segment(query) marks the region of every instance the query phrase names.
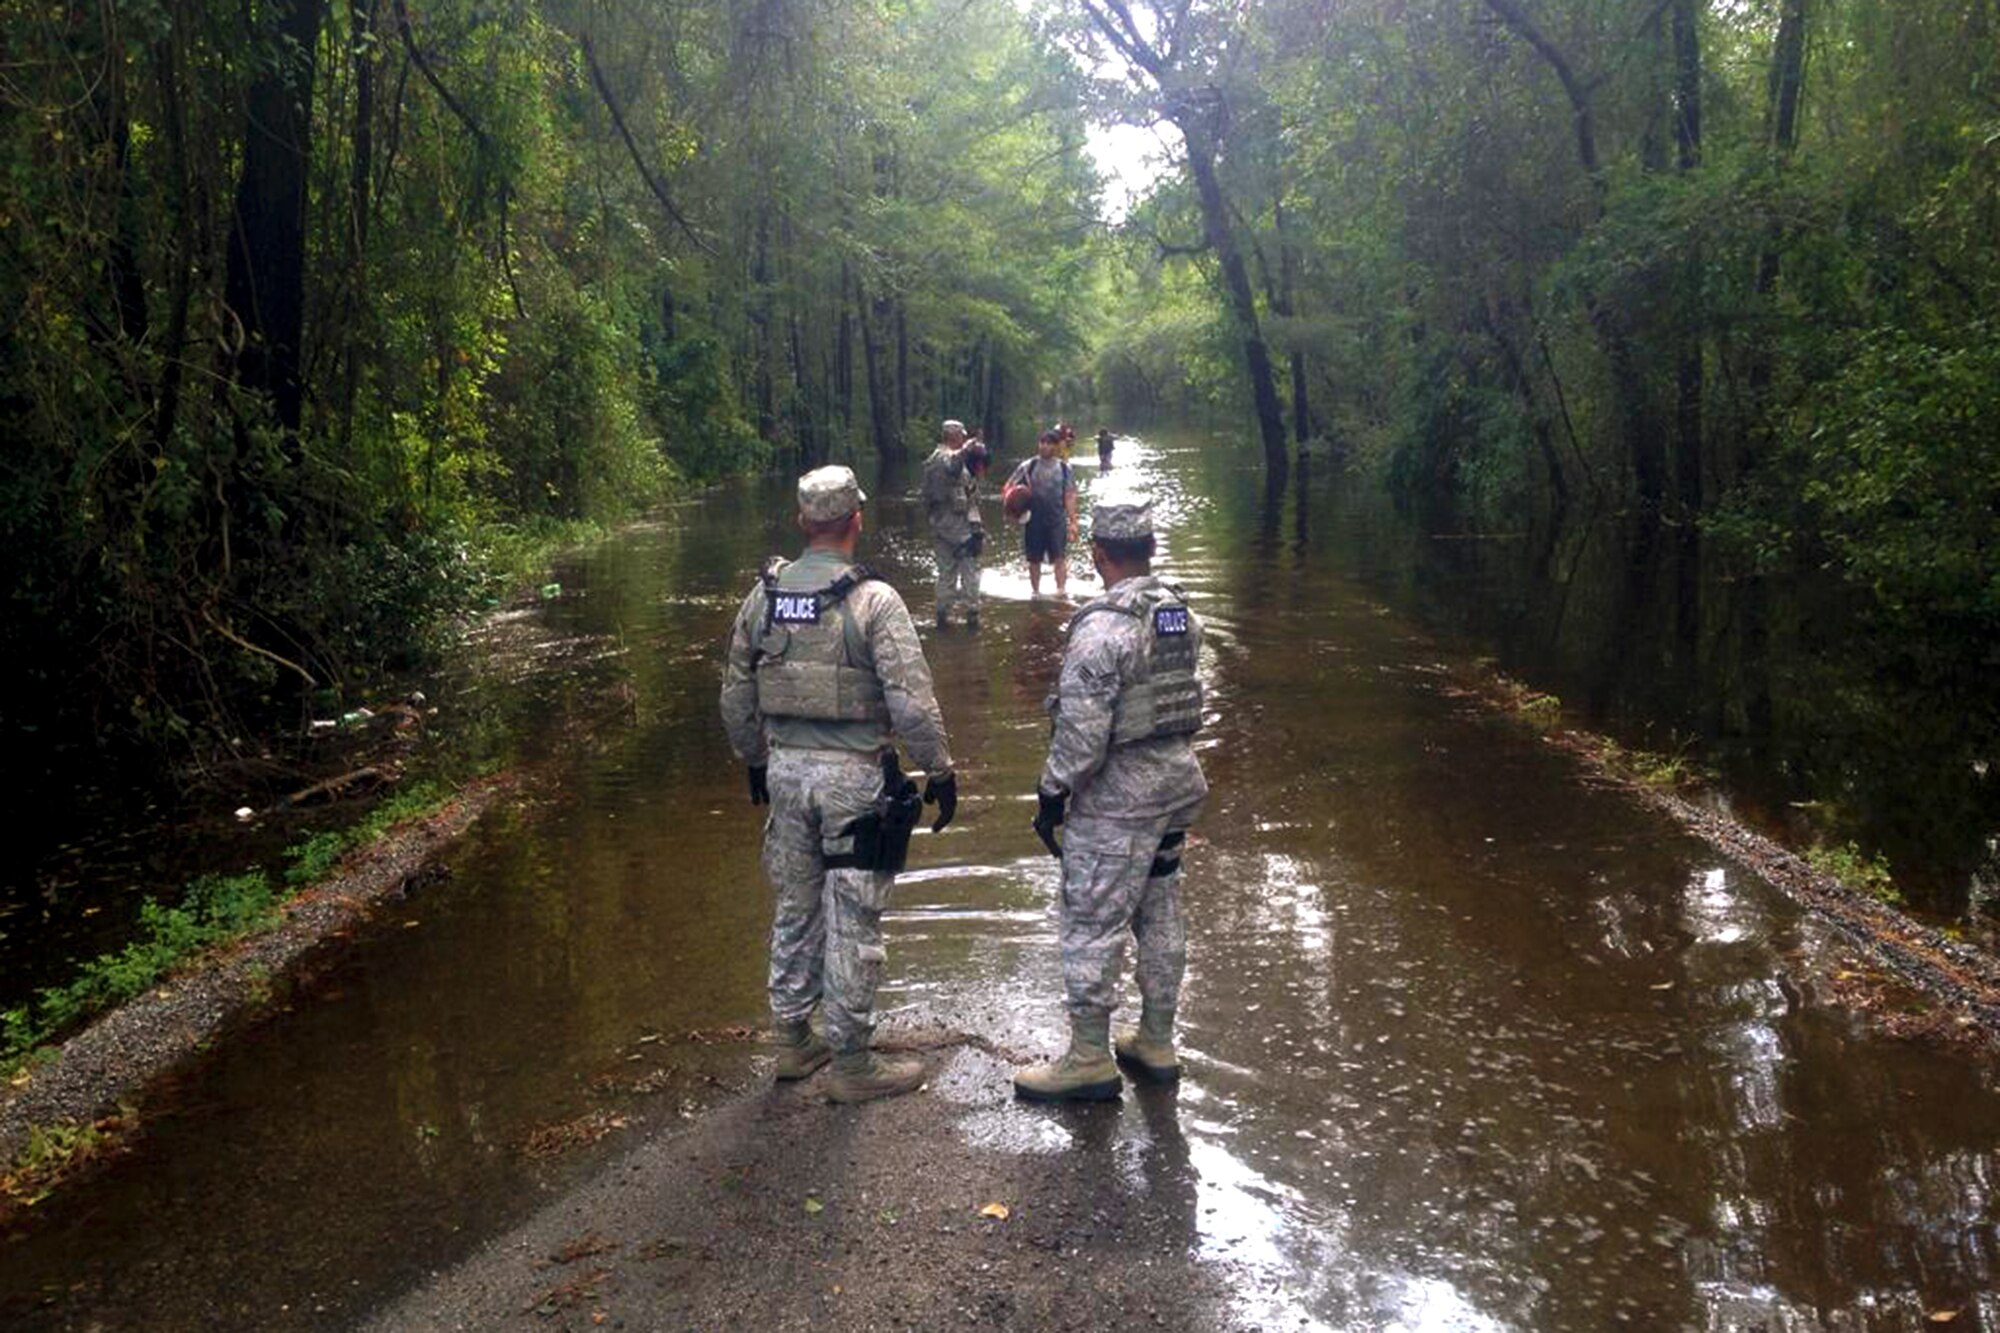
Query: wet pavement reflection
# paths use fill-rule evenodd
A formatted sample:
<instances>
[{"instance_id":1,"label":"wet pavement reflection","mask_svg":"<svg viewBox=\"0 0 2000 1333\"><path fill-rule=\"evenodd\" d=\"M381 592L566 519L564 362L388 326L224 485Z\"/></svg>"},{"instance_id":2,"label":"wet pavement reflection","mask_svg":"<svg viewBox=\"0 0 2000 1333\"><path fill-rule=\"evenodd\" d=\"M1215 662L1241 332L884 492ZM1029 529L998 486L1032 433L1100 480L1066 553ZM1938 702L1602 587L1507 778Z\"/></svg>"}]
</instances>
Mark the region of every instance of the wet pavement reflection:
<instances>
[{"instance_id":1,"label":"wet pavement reflection","mask_svg":"<svg viewBox=\"0 0 2000 1333\"><path fill-rule=\"evenodd\" d=\"M1989 1074L1955 1057L1892 1042L1815 1001L1814 979L1841 966L1840 943L1755 878L1450 688L1450 654L1376 599L1318 524L1337 511L1324 478L1273 513L1247 451L1221 440L1121 439L1118 463L1158 495L1163 568L1206 618L1210 719L1199 745L1215 793L1186 856L1190 952L1178 1090L1134 1089L1115 1107L1017 1106L992 1051L1023 1060L1059 1049L1054 866L1028 830L1067 604L1030 598L1017 535L996 528L981 629L936 631L914 477L873 487L865 558L902 588L923 631L962 773L959 821L939 836L920 830L890 913L885 1033L955 1030L976 1036L932 1080L967 1146L1077 1170L1218 1279L1225 1298L1186 1326L1407 1330L2000 1328L2000 1097ZM0 1315L19 1328L337 1328L523 1215L627 1143L754 1085L768 1063L744 1037L761 1021L766 898L757 867L757 825L713 712L719 643L752 568L787 538L782 485L716 491L577 560L557 601L495 620L440 700L463 745L547 775L532 802L487 821L451 856L448 882L382 915L177 1085L131 1156L43 1209L0 1250ZM561 1127L605 1146L557 1156L535 1150Z\"/></svg>"}]
</instances>

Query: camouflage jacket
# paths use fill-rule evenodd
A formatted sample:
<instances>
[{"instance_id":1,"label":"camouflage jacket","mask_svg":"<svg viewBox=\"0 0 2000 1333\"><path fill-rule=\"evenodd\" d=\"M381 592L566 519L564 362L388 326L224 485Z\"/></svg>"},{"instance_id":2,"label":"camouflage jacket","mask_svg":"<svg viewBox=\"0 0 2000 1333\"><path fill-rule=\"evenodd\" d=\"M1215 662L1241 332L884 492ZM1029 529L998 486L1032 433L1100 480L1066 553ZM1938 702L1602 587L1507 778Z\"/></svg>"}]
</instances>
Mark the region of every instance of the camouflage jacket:
<instances>
[{"instance_id":1,"label":"camouflage jacket","mask_svg":"<svg viewBox=\"0 0 2000 1333\"><path fill-rule=\"evenodd\" d=\"M1109 818L1148 819L1183 811L1191 814L1207 795L1207 785L1188 735L1163 736L1119 745L1110 743L1120 694L1144 676L1145 631L1134 615L1081 613L1072 623L1057 690L1048 703L1055 718L1050 749L1039 783L1044 790L1069 792L1071 813ZM1154 575L1125 579L1092 602L1128 606L1146 592L1163 586Z\"/></svg>"},{"instance_id":2,"label":"camouflage jacket","mask_svg":"<svg viewBox=\"0 0 2000 1333\"><path fill-rule=\"evenodd\" d=\"M948 450L941 446L925 461L923 495L932 536L935 542L955 547L965 542L973 531L982 527L978 498L979 480L965 465L966 449Z\"/></svg>"}]
</instances>

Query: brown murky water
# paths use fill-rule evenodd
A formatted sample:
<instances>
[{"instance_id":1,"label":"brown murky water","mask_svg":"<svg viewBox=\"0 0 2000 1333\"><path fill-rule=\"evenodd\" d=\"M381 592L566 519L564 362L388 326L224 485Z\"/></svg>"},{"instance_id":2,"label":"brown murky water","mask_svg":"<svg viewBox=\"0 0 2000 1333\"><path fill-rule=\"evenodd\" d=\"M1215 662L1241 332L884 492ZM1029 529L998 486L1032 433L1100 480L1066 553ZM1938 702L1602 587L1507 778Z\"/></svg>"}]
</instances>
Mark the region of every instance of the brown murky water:
<instances>
[{"instance_id":1,"label":"brown murky water","mask_svg":"<svg viewBox=\"0 0 2000 1333\"><path fill-rule=\"evenodd\" d=\"M1227 1275L1242 1325L1289 1329L2000 1328L2000 1098L1989 1075L1952 1058L1885 1041L1810 998L1835 944L1763 883L1446 689L1446 651L1366 594L1364 554L1323 534L1332 498L1267 515L1247 454L1191 439L1120 443L1119 465L1151 480L1167 526L1162 563L1206 616L1213 723L1201 744L1215 794L1190 855L1183 1087L1175 1105L1128 1097L1108 1142L1056 1111L974 1098L961 1132L997 1151L1105 1153L1133 1187L1167 1192L1194 1253ZM658 1130L752 1078L755 1052L726 1029L760 1022L765 897L756 866L757 825L713 714L717 647L750 568L784 536L781 486L723 491L564 570L562 599L490 626L480 668L439 693L451 727L493 756L539 758L559 777L533 806L487 821L452 858L449 882L389 911L286 997L290 1006L226 1043L180 1081L133 1155L56 1201L0 1250L0 1322L19 1328L337 1328L539 1204L610 1150L539 1159L534 1131L592 1115L625 1119L608 1144ZM889 1013L940 1015L1014 1047L1053 1049L1058 1022L1050 863L1026 829L1065 608L1029 599L1016 541L1001 537L982 631L925 635L963 773L960 823L918 842L892 911ZM930 601L916 507L890 488L872 508L868 556L926 618Z\"/></svg>"}]
</instances>

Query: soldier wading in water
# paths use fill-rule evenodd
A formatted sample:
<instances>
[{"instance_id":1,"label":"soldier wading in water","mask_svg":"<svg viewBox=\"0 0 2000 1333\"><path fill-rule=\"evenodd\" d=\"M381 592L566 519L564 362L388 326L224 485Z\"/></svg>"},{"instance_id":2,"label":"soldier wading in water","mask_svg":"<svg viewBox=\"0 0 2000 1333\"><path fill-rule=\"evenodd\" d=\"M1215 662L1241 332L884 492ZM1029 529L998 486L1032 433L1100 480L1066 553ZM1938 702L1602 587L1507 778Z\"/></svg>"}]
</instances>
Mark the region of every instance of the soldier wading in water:
<instances>
[{"instance_id":1,"label":"soldier wading in water","mask_svg":"<svg viewBox=\"0 0 2000 1333\"><path fill-rule=\"evenodd\" d=\"M1179 1076L1172 1026L1187 952L1179 901L1180 860L1184 838L1208 792L1190 741L1201 722L1202 693L1196 674L1201 628L1177 589L1151 574L1154 539L1149 504L1106 499L1093 506L1090 555L1107 591L1084 605L1070 623L1057 693L1049 701L1055 720L1050 750L1038 784L1037 834L1062 861L1060 948L1071 1034L1069 1049L1056 1063L1023 1071L1013 1079L1018 1096L1036 1100L1104 1100L1120 1094L1119 1062L1139 1077L1168 1082ZM1142 1012L1137 1030L1119 1034L1114 1060L1109 1031L1128 932L1135 937Z\"/></svg>"},{"instance_id":2,"label":"soldier wading in water","mask_svg":"<svg viewBox=\"0 0 2000 1333\"><path fill-rule=\"evenodd\" d=\"M772 559L736 616L727 651L719 704L732 748L748 768L752 804L770 804L762 859L776 898L770 946L769 994L780 1051L777 1079L803 1080L832 1059L828 1096L836 1102L859 1102L916 1090L927 1076L921 1060L889 1060L871 1051L875 996L886 959L880 918L922 808L915 785L900 772L893 740L900 738L929 779L921 800L939 806L933 832L952 821L958 799L946 733L914 625L901 596L854 561L865 498L850 468L830 465L807 473L798 483L798 522L809 543L799 560ZM824 1038L810 1026L814 1007L821 1008Z\"/></svg>"},{"instance_id":3,"label":"soldier wading in water","mask_svg":"<svg viewBox=\"0 0 2000 1333\"><path fill-rule=\"evenodd\" d=\"M962 609L967 626L977 626L979 616L980 557L984 546L984 528L979 506L979 485L988 463L988 451L981 441L967 439L964 427L957 419L942 422L940 444L924 465L923 492L937 563L936 624L944 629L954 607Z\"/></svg>"}]
</instances>

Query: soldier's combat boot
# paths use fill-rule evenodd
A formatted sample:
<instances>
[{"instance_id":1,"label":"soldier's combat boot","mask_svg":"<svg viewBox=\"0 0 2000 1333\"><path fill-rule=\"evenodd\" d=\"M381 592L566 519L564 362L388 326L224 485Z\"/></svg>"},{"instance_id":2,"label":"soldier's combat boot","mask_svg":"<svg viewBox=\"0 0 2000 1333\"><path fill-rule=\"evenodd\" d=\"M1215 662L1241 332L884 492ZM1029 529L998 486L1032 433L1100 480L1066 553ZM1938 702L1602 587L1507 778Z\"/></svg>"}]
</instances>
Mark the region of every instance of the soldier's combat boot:
<instances>
[{"instance_id":1,"label":"soldier's combat boot","mask_svg":"<svg viewBox=\"0 0 2000 1333\"><path fill-rule=\"evenodd\" d=\"M851 1104L894 1096L913 1091L921 1087L927 1076L926 1067L920 1059L896 1060L886 1058L870 1050L851 1053L843 1052L835 1055L832 1075L826 1089L828 1099L836 1103Z\"/></svg>"},{"instance_id":2,"label":"soldier's combat boot","mask_svg":"<svg viewBox=\"0 0 2000 1333\"><path fill-rule=\"evenodd\" d=\"M780 1049L774 1077L779 1081L795 1081L807 1078L833 1058L831 1050L822 1037L812 1029L808 1019L776 1024L775 1033Z\"/></svg>"},{"instance_id":3,"label":"soldier's combat boot","mask_svg":"<svg viewBox=\"0 0 2000 1333\"><path fill-rule=\"evenodd\" d=\"M1121 1030L1115 1044L1116 1060L1136 1077L1158 1083L1174 1082L1179 1076L1178 1060L1172 1037L1174 1011L1143 1008L1138 1027Z\"/></svg>"},{"instance_id":4,"label":"soldier's combat boot","mask_svg":"<svg viewBox=\"0 0 2000 1333\"><path fill-rule=\"evenodd\" d=\"M1071 1017L1071 1044L1063 1056L1053 1064L1031 1068L1016 1075L1013 1080L1017 1097L1035 1101L1114 1100L1121 1094L1122 1082L1109 1047L1109 1015L1105 1014L1084 1018Z\"/></svg>"}]
</instances>

